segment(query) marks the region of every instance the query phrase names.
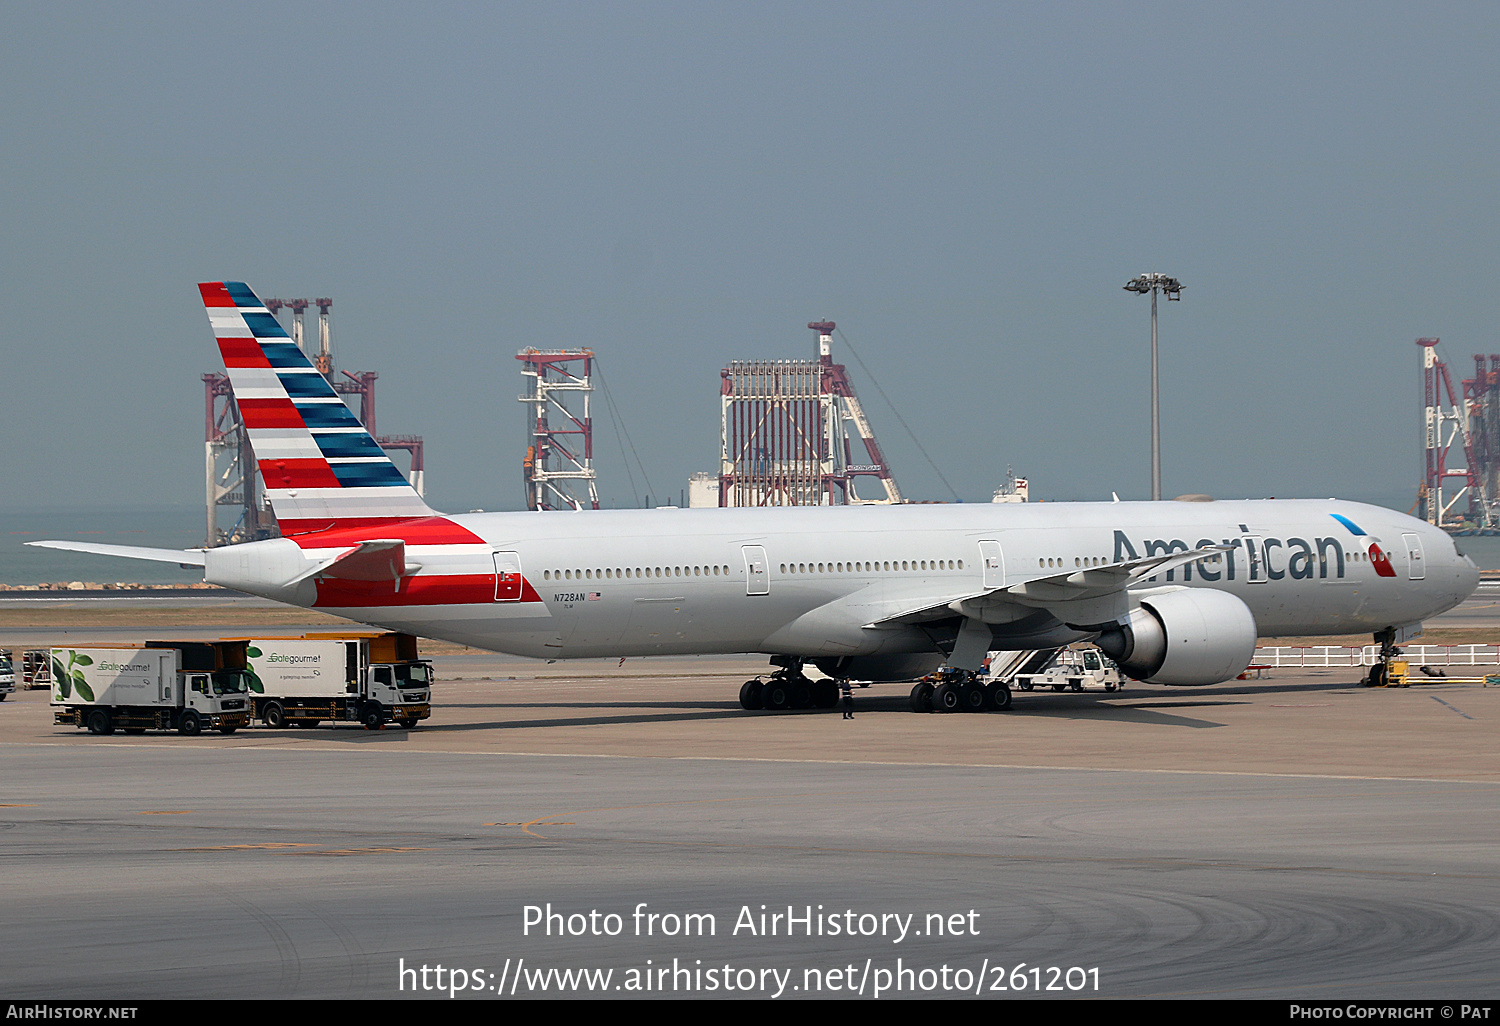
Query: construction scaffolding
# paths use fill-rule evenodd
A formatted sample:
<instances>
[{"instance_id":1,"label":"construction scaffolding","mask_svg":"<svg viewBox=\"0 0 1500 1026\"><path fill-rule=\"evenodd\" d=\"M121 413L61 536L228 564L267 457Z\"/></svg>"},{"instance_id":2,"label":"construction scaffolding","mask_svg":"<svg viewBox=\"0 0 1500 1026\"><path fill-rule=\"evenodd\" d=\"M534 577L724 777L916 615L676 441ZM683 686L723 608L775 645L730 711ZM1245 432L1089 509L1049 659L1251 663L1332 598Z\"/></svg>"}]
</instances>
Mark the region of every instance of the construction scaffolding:
<instances>
[{"instance_id":1,"label":"construction scaffolding","mask_svg":"<svg viewBox=\"0 0 1500 1026\"><path fill-rule=\"evenodd\" d=\"M718 504L724 506L834 505L839 504L900 504L903 500L844 367L831 358L833 321L809 323L818 337L819 357L817 361L736 361L721 371L721 457ZM863 477L879 484L881 497L859 496L856 483ZM852 440L863 443L865 460L857 463Z\"/></svg>"},{"instance_id":2,"label":"construction scaffolding","mask_svg":"<svg viewBox=\"0 0 1500 1026\"><path fill-rule=\"evenodd\" d=\"M1437 338L1416 339L1422 355L1424 399L1424 475L1419 490L1419 515L1428 522L1454 532L1500 532L1494 499L1500 494L1500 357L1475 355L1476 377L1462 380L1460 389L1455 391L1447 364L1436 355ZM1448 465L1456 450L1463 452L1464 467Z\"/></svg>"},{"instance_id":3,"label":"construction scaffolding","mask_svg":"<svg viewBox=\"0 0 1500 1026\"><path fill-rule=\"evenodd\" d=\"M591 374L594 355L590 349L544 349L528 348L519 351L516 358L523 362L523 375L530 379L530 390L518 400L533 407L529 413L529 445L522 465L528 509L541 510L600 508L595 470L592 463Z\"/></svg>"},{"instance_id":4,"label":"construction scaffolding","mask_svg":"<svg viewBox=\"0 0 1500 1026\"><path fill-rule=\"evenodd\" d=\"M227 376L222 373L204 374L206 405L205 465L206 481L206 544L211 547L278 537L275 516L268 507L260 476ZM417 435L378 436L375 427L375 372L335 372L331 349L330 298L310 299L265 299L266 308L280 319L282 309L291 311L290 336L349 405L349 397L358 397L358 408L350 407L378 444L386 451L405 451L409 457L408 480L420 495L424 493L423 439ZM304 312L313 304L319 308L317 351L309 353L304 330Z\"/></svg>"}]
</instances>

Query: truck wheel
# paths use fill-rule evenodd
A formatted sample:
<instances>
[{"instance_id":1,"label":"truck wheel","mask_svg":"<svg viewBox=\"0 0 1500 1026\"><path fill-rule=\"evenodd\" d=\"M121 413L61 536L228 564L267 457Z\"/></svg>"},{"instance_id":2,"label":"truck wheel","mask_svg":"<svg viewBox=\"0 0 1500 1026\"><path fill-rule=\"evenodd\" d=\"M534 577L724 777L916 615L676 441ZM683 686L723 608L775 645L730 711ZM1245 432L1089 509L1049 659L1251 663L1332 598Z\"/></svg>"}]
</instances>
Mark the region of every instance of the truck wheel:
<instances>
[{"instance_id":1,"label":"truck wheel","mask_svg":"<svg viewBox=\"0 0 1500 1026\"><path fill-rule=\"evenodd\" d=\"M121 729L127 735L141 735L145 733L146 728L142 727L126 727Z\"/></svg>"},{"instance_id":2,"label":"truck wheel","mask_svg":"<svg viewBox=\"0 0 1500 1026\"><path fill-rule=\"evenodd\" d=\"M378 703L368 706L362 715L361 721L367 730L381 730L384 724L384 716L381 708Z\"/></svg>"},{"instance_id":3,"label":"truck wheel","mask_svg":"<svg viewBox=\"0 0 1500 1026\"><path fill-rule=\"evenodd\" d=\"M224 735L232 734L237 730L237 726L231 725L224 725L217 728L220 733Z\"/></svg>"},{"instance_id":4,"label":"truck wheel","mask_svg":"<svg viewBox=\"0 0 1500 1026\"><path fill-rule=\"evenodd\" d=\"M399 722L402 727L409 730L415 728L419 721L417 717L403 718Z\"/></svg>"},{"instance_id":5,"label":"truck wheel","mask_svg":"<svg viewBox=\"0 0 1500 1026\"><path fill-rule=\"evenodd\" d=\"M1055 692L1062 692L1066 690L1066 683L1059 682L1051 685L1051 689Z\"/></svg>"},{"instance_id":6,"label":"truck wheel","mask_svg":"<svg viewBox=\"0 0 1500 1026\"><path fill-rule=\"evenodd\" d=\"M96 709L89 712L86 722L87 728L91 734L104 736L111 735L114 729L108 712L102 709Z\"/></svg>"},{"instance_id":7,"label":"truck wheel","mask_svg":"<svg viewBox=\"0 0 1500 1026\"><path fill-rule=\"evenodd\" d=\"M283 728L286 724L286 717L284 707L278 702L269 702L263 709L263 721L266 726L272 728Z\"/></svg>"},{"instance_id":8,"label":"truck wheel","mask_svg":"<svg viewBox=\"0 0 1500 1026\"><path fill-rule=\"evenodd\" d=\"M1074 678L1069 681L1069 685L1074 692L1081 692L1083 689L1083 683L1081 678Z\"/></svg>"},{"instance_id":9,"label":"truck wheel","mask_svg":"<svg viewBox=\"0 0 1500 1026\"><path fill-rule=\"evenodd\" d=\"M201 719L197 711L187 710L179 721L179 733L185 736L196 736L200 734L202 729Z\"/></svg>"}]
</instances>

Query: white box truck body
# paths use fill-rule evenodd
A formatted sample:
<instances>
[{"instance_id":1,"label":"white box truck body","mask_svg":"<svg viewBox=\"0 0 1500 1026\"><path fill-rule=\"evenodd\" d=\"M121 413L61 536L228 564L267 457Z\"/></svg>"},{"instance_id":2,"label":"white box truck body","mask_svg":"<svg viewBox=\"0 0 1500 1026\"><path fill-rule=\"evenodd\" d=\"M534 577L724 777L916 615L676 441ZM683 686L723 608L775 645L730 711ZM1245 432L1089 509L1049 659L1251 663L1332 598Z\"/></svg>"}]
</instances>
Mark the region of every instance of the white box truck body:
<instances>
[{"instance_id":1,"label":"white box truck body","mask_svg":"<svg viewBox=\"0 0 1500 1026\"><path fill-rule=\"evenodd\" d=\"M117 728L137 735L147 729L173 730L193 736L208 728L227 734L249 723L248 680L243 667L243 644L201 643L149 643L143 648L111 647L53 648L50 653L54 723L88 728L94 734L109 735Z\"/></svg>"},{"instance_id":2,"label":"white box truck body","mask_svg":"<svg viewBox=\"0 0 1500 1026\"><path fill-rule=\"evenodd\" d=\"M313 726L325 720L362 723L367 729L379 729L391 721L410 729L431 714L431 664L417 658L414 636L394 634L364 634L360 635L304 635L296 637L248 639L247 650L252 715L272 728L292 725Z\"/></svg>"}]
</instances>

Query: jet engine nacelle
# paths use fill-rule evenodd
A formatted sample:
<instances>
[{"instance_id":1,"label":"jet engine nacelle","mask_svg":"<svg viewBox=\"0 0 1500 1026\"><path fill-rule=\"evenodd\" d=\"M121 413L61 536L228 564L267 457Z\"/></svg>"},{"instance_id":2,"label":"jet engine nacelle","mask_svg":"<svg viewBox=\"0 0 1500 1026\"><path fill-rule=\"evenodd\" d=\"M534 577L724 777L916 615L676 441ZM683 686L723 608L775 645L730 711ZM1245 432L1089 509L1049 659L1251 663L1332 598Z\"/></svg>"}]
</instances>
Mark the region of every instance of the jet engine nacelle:
<instances>
[{"instance_id":1,"label":"jet engine nacelle","mask_svg":"<svg viewBox=\"0 0 1500 1026\"><path fill-rule=\"evenodd\" d=\"M1168 685L1208 685L1230 679L1243 672L1253 658L1258 632L1252 613L1242 600L1229 593L1206 589L1186 589L1144 596L1125 624L1115 626L1101 634L1095 644L1119 664L1126 673L1139 680Z\"/></svg>"}]
</instances>

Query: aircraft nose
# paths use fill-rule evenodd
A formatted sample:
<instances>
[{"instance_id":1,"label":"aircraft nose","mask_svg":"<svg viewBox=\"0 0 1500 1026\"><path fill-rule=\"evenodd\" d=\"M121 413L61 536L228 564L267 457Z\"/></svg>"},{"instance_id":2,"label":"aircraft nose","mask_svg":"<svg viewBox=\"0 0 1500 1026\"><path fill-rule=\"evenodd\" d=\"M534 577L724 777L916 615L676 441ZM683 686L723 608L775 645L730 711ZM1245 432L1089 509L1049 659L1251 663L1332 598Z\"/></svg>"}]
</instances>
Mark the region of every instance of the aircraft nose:
<instances>
[{"instance_id":1,"label":"aircraft nose","mask_svg":"<svg viewBox=\"0 0 1500 1026\"><path fill-rule=\"evenodd\" d=\"M1461 600L1473 594L1477 588L1481 578L1480 570L1471 558L1465 554L1459 554L1458 559L1458 581Z\"/></svg>"}]
</instances>

